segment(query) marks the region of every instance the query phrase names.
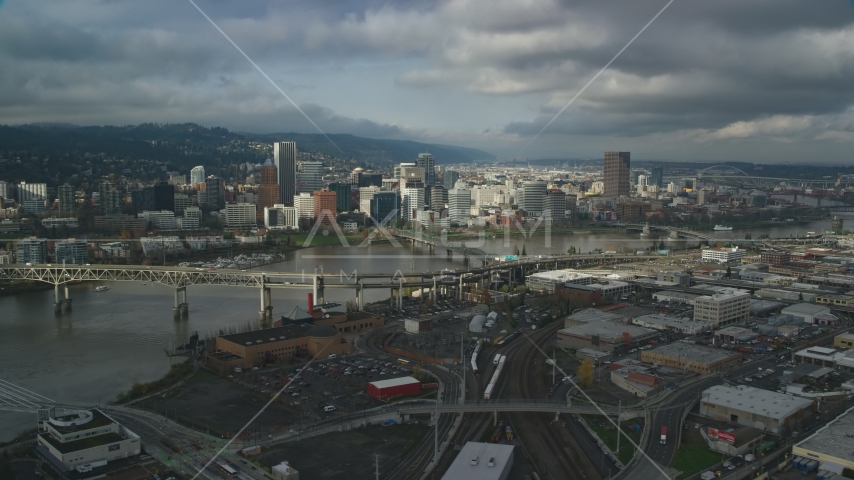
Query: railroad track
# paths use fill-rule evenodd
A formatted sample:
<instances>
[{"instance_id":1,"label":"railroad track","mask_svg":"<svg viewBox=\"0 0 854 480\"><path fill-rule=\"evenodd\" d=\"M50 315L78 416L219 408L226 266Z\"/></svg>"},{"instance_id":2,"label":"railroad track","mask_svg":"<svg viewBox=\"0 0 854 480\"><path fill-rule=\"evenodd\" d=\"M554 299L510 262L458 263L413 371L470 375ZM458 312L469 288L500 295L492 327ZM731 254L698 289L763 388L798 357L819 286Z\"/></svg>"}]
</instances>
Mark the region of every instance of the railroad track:
<instances>
[{"instance_id":1,"label":"railroad track","mask_svg":"<svg viewBox=\"0 0 854 480\"><path fill-rule=\"evenodd\" d=\"M578 478L579 467L570 460L570 453L562 446L566 444L566 439L558 434L554 428L548 414L538 413L520 414L538 434L537 442L529 438L529 444L538 443L541 447L536 451L540 452L538 469L542 469L543 475L556 480ZM543 398L546 394L542 380L542 366L545 359L540 351L536 348L526 339L521 340L526 343L519 349L520 359L514 362L516 377L522 381L518 383L522 398ZM530 338L541 348L546 347L551 335L540 335L536 338Z\"/></svg>"}]
</instances>

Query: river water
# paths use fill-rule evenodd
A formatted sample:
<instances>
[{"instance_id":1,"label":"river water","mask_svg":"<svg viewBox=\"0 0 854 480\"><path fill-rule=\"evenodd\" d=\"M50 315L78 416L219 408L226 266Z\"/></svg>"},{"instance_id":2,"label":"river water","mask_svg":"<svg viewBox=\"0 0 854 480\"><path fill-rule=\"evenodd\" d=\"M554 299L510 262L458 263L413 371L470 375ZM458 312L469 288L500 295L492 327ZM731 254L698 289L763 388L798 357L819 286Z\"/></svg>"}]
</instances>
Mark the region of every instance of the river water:
<instances>
[{"instance_id":1,"label":"river water","mask_svg":"<svg viewBox=\"0 0 854 480\"><path fill-rule=\"evenodd\" d=\"M114 282L106 292L95 292L92 283L72 286L73 311L55 315L53 311L53 291L44 291L0 298L0 378L58 401L95 403L113 399L135 381L147 382L161 377L173 362L184 359L166 357L165 348L185 342L195 330L204 335L222 328L256 321L259 307L258 289L238 287L188 286L189 319L175 321L172 316L173 290L162 285ZM313 273L322 266L324 273L382 273L399 271L404 274L430 271L464 269L463 259L457 256L449 257L442 251L433 256L424 248L413 248L406 242L401 248L385 243L363 248L321 247L299 250L289 261L265 267L266 270ZM635 251L647 248L655 239L617 232L602 234L583 233L525 237L518 235L466 240L468 245L495 254L512 254L516 248L531 255L564 253L572 246L583 252L595 249ZM273 289L274 319L296 306L306 307L308 290ZM11 439L21 430L35 427L34 414L0 413L0 441ZM830 224L820 223L790 226L782 225L753 230L754 237L764 233L774 237L805 234L809 231L825 231ZM343 302L356 296L353 290L327 288L325 300ZM371 302L389 298L387 289L366 290L365 301ZM716 232L721 239L735 237L744 232ZM685 241L667 241L668 248L684 248Z\"/></svg>"}]
</instances>

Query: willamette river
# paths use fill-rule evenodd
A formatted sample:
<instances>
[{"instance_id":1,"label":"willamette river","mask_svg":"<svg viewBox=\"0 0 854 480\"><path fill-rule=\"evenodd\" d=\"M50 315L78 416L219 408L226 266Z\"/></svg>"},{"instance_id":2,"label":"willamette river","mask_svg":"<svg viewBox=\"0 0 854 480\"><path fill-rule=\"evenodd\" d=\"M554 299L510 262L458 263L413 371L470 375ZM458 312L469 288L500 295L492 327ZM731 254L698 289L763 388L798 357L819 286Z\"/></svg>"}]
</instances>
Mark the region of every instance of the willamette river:
<instances>
[{"instance_id":1,"label":"willamette river","mask_svg":"<svg viewBox=\"0 0 854 480\"><path fill-rule=\"evenodd\" d=\"M107 292L94 292L91 283L70 288L74 311L56 316L53 311L53 291L47 291L0 298L0 378L59 401L95 403L114 398L136 381L151 381L163 375L173 361L165 355L165 348L185 342L192 332L209 333L221 328L257 320L259 297L257 289L237 287L193 286L188 288L189 319L175 321L172 316L173 290L162 285L115 282ZM322 247L299 250L290 261L266 267L270 270L313 273L321 264L325 273L357 271L371 273L400 271L404 274L464 268L462 258L448 258L443 251L431 256L425 248L412 249L407 243L401 249L386 243L365 248ZM503 235L485 239L482 246L470 239L470 245L495 254L510 254L517 248L531 254L565 253L572 245L584 252L595 249L635 251L646 249L654 240L634 234L582 234L552 235L549 247L544 236L528 238L513 235L508 242ZM0 412L0 441L9 439L23 429L35 427L35 415ZM298 305L306 307L308 290L273 290L274 319ZM762 233L772 236L804 235L809 231L825 231L830 225L824 223L751 229L754 237ZM326 288L326 301L344 302L356 296L352 290ZM365 301L372 302L388 298L388 290L366 290ZM733 238L744 232L719 232L720 238ZM669 248L685 248L685 241L668 242Z\"/></svg>"}]
</instances>

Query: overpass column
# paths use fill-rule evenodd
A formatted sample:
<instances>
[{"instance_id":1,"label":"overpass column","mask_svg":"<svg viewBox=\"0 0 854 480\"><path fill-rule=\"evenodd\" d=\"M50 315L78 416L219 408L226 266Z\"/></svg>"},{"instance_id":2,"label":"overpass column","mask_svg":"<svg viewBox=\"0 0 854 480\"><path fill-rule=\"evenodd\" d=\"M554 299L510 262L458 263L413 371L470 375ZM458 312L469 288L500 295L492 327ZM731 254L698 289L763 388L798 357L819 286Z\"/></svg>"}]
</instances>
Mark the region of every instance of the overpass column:
<instances>
[{"instance_id":1,"label":"overpass column","mask_svg":"<svg viewBox=\"0 0 854 480\"><path fill-rule=\"evenodd\" d=\"M67 283L64 287L64 303L65 309L66 311L70 311L72 306L72 299L70 298L69 289Z\"/></svg>"},{"instance_id":2,"label":"overpass column","mask_svg":"<svg viewBox=\"0 0 854 480\"><path fill-rule=\"evenodd\" d=\"M399 280L398 299L397 298L398 304L398 309L402 311L403 305L403 279L402 276Z\"/></svg>"},{"instance_id":3,"label":"overpass column","mask_svg":"<svg viewBox=\"0 0 854 480\"><path fill-rule=\"evenodd\" d=\"M463 275L460 275L460 280L459 287L458 298L461 302L463 299Z\"/></svg>"},{"instance_id":4,"label":"overpass column","mask_svg":"<svg viewBox=\"0 0 854 480\"><path fill-rule=\"evenodd\" d=\"M360 311L364 311L363 295L364 289L363 281L359 279L359 283L357 289L357 296L358 310Z\"/></svg>"},{"instance_id":5,"label":"overpass column","mask_svg":"<svg viewBox=\"0 0 854 480\"><path fill-rule=\"evenodd\" d=\"M262 273L260 280L261 280L260 289L259 293L260 293L259 315L259 319L262 324L266 323L267 313L266 306L267 308L266 292L265 279Z\"/></svg>"},{"instance_id":6,"label":"overpass column","mask_svg":"<svg viewBox=\"0 0 854 480\"><path fill-rule=\"evenodd\" d=\"M62 305L60 298L59 288L59 284L55 284L54 292L55 296L55 300L54 305L55 313L61 313Z\"/></svg>"},{"instance_id":7,"label":"overpass column","mask_svg":"<svg viewBox=\"0 0 854 480\"><path fill-rule=\"evenodd\" d=\"M433 303L435 304L437 300L437 280L436 276L433 276L433 287L431 297Z\"/></svg>"},{"instance_id":8,"label":"overpass column","mask_svg":"<svg viewBox=\"0 0 854 480\"><path fill-rule=\"evenodd\" d=\"M273 309L272 302L271 287L264 287L265 307L265 312L266 320L271 322L273 317Z\"/></svg>"}]
</instances>

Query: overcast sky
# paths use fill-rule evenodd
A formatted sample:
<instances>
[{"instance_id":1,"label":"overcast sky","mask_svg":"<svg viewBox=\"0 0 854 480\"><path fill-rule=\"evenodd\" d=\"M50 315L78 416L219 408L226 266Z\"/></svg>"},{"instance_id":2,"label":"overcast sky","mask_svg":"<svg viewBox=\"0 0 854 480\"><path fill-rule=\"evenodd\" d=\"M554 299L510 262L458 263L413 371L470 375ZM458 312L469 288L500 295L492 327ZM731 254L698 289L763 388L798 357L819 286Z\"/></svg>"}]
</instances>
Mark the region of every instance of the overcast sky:
<instances>
[{"instance_id":1,"label":"overcast sky","mask_svg":"<svg viewBox=\"0 0 854 480\"><path fill-rule=\"evenodd\" d=\"M635 159L854 163L854 5L851 1L731 0L676 0L534 143L529 140L666 4L666 0L472 0L375 2L194 0L325 132L454 144L484 149L502 158L549 157L600 158L605 150L629 150ZM0 0L0 123L65 122L88 125L151 122L194 122L241 131L314 133L316 129L186 0Z\"/></svg>"}]
</instances>

